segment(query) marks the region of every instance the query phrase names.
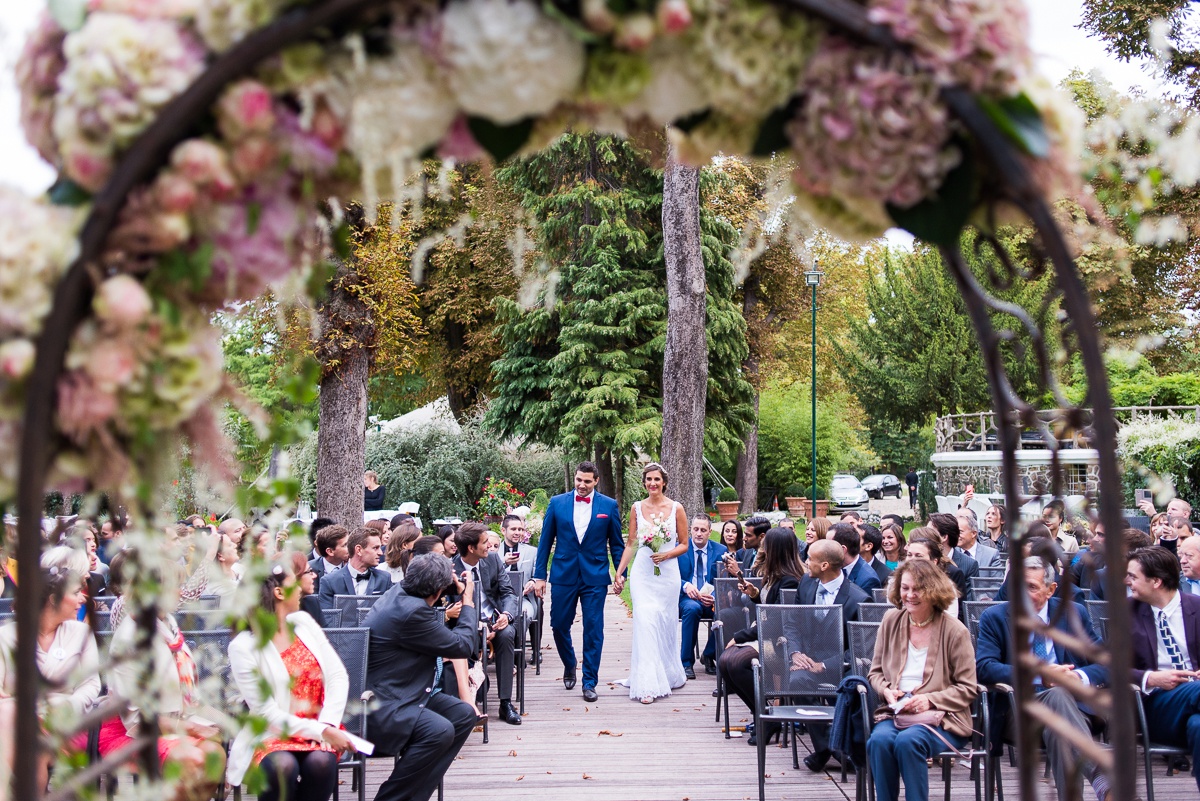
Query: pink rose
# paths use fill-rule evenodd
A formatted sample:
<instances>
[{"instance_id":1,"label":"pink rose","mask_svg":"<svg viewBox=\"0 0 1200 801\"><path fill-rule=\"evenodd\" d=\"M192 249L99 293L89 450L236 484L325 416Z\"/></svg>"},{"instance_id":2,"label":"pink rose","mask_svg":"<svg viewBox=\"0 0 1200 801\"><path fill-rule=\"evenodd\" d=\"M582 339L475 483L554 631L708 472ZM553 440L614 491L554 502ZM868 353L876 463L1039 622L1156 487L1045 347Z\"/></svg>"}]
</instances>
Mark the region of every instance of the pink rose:
<instances>
[{"instance_id":1,"label":"pink rose","mask_svg":"<svg viewBox=\"0 0 1200 801\"><path fill-rule=\"evenodd\" d=\"M81 371L71 371L61 377L58 384L57 410L59 427L68 436L77 442L83 440L93 431L103 425L114 416L117 410L117 400L114 394L99 390L87 375Z\"/></svg>"},{"instance_id":2,"label":"pink rose","mask_svg":"<svg viewBox=\"0 0 1200 801\"><path fill-rule=\"evenodd\" d=\"M614 38L614 43L617 47L631 51L638 51L643 50L650 45L654 38L655 32L655 22L648 14L640 13L635 13L621 19L618 24L617 32Z\"/></svg>"},{"instance_id":3,"label":"pink rose","mask_svg":"<svg viewBox=\"0 0 1200 801\"><path fill-rule=\"evenodd\" d=\"M687 0L661 0L657 10L657 16L660 29L667 34L677 34L685 30L692 24L693 18Z\"/></svg>"},{"instance_id":4,"label":"pink rose","mask_svg":"<svg viewBox=\"0 0 1200 801\"><path fill-rule=\"evenodd\" d=\"M160 174L155 183L155 194L162 207L169 212L187 213L191 210L197 198L196 185L179 173L171 171L167 171Z\"/></svg>"},{"instance_id":5,"label":"pink rose","mask_svg":"<svg viewBox=\"0 0 1200 801\"><path fill-rule=\"evenodd\" d=\"M94 303L95 312L98 318L107 323L120 327L130 327L138 325L148 316L152 309L152 301L139 281L129 275L121 274L108 279L101 284L97 291Z\"/></svg>"},{"instance_id":6,"label":"pink rose","mask_svg":"<svg viewBox=\"0 0 1200 801\"><path fill-rule=\"evenodd\" d=\"M115 394L121 387L129 383L134 377L137 361L132 349L128 344L114 339L102 339L90 349L84 369L91 378L93 384L102 392Z\"/></svg>"},{"instance_id":7,"label":"pink rose","mask_svg":"<svg viewBox=\"0 0 1200 801\"><path fill-rule=\"evenodd\" d=\"M216 145L201 139L191 139L180 144L172 153L171 163L184 177L206 190L215 197L228 196L236 187L236 182L230 170L228 160L224 151Z\"/></svg>"},{"instance_id":8,"label":"pink rose","mask_svg":"<svg viewBox=\"0 0 1200 801\"><path fill-rule=\"evenodd\" d=\"M235 175L247 182L263 173L275 164L278 158L278 149L272 141L263 136L255 136L237 144L230 159L232 168Z\"/></svg>"},{"instance_id":9,"label":"pink rose","mask_svg":"<svg viewBox=\"0 0 1200 801\"><path fill-rule=\"evenodd\" d=\"M220 127L223 135L229 140L236 140L249 133L269 133L275 125L275 116L272 106L273 101L270 91L261 83L251 80L243 80L229 88L218 103L217 112Z\"/></svg>"},{"instance_id":10,"label":"pink rose","mask_svg":"<svg viewBox=\"0 0 1200 801\"><path fill-rule=\"evenodd\" d=\"M111 160L101 153L82 148L78 149L72 148L65 153L65 172L82 187L93 192L100 190L109 178L113 165Z\"/></svg>"},{"instance_id":11,"label":"pink rose","mask_svg":"<svg viewBox=\"0 0 1200 801\"><path fill-rule=\"evenodd\" d=\"M33 364L35 355L35 347L29 339L12 339L0 345L0 374L10 380L20 380L27 376Z\"/></svg>"}]
</instances>

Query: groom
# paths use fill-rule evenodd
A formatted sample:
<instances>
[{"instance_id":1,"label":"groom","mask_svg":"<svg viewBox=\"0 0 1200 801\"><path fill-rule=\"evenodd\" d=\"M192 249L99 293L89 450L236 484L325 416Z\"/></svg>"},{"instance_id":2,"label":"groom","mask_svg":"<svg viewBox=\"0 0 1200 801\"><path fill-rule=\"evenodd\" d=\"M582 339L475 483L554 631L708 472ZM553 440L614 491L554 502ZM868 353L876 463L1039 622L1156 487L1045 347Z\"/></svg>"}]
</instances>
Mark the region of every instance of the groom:
<instances>
[{"instance_id":1,"label":"groom","mask_svg":"<svg viewBox=\"0 0 1200 801\"><path fill-rule=\"evenodd\" d=\"M543 523L534 572L534 592L540 597L544 597L548 560L553 550L550 618L556 646L564 665L563 687L568 690L575 687L577 660L571 637L577 606L582 605L584 646L583 663L583 698L591 703L597 700L596 686L604 636L603 610L610 582L609 552L614 564L619 564L625 546L617 501L594 491L598 480L598 469L592 462L581 462L574 477L575 491L557 495L550 500Z\"/></svg>"}]
</instances>

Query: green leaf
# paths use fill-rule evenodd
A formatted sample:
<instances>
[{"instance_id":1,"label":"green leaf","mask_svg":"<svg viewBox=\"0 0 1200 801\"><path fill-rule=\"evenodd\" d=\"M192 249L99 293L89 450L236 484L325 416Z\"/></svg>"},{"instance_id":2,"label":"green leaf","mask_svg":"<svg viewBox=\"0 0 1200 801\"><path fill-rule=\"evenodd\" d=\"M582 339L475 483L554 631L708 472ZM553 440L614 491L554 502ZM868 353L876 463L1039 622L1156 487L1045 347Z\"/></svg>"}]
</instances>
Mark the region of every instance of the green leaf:
<instances>
[{"instance_id":1,"label":"green leaf","mask_svg":"<svg viewBox=\"0 0 1200 801\"><path fill-rule=\"evenodd\" d=\"M896 224L916 237L932 244L949 247L956 245L974 206L976 190L975 167L968 151L960 145L963 155L963 161L949 173L935 195L907 209L888 203L887 211Z\"/></svg>"},{"instance_id":2,"label":"green leaf","mask_svg":"<svg viewBox=\"0 0 1200 801\"><path fill-rule=\"evenodd\" d=\"M788 149L790 142L786 134L786 126L795 116L798 98L793 98L790 102L774 110L763 120L752 148L752 156L768 157L777 152L782 152Z\"/></svg>"},{"instance_id":3,"label":"green leaf","mask_svg":"<svg viewBox=\"0 0 1200 801\"><path fill-rule=\"evenodd\" d=\"M350 226L344 222L334 230L332 244L335 252L340 259L345 260L349 259L351 255L351 231Z\"/></svg>"},{"instance_id":4,"label":"green leaf","mask_svg":"<svg viewBox=\"0 0 1200 801\"><path fill-rule=\"evenodd\" d=\"M247 218L246 225L247 229L246 233L248 237L254 237L261 219L262 207L260 203L256 202L251 202L247 207Z\"/></svg>"},{"instance_id":5,"label":"green leaf","mask_svg":"<svg viewBox=\"0 0 1200 801\"><path fill-rule=\"evenodd\" d=\"M92 194L76 183L65 177L59 177L48 191L48 197L54 205L76 207L90 202Z\"/></svg>"},{"instance_id":6,"label":"green leaf","mask_svg":"<svg viewBox=\"0 0 1200 801\"><path fill-rule=\"evenodd\" d=\"M1005 98L998 101L983 97L978 98L980 105L1002 132L1025 152L1037 158L1045 158L1049 155L1050 143L1040 112L1028 95L1022 93L1014 97Z\"/></svg>"},{"instance_id":7,"label":"green leaf","mask_svg":"<svg viewBox=\"0 0 1200 801\"><path fill-rule=\"evenodd\" d=\"M496 163L501 163L517 152L528 140L533 128L533 118L527 118L510 125L498 125L486 118L469 116L467 120L468 127L475 139L493 158Z\"/></svg>"}]
</instances>

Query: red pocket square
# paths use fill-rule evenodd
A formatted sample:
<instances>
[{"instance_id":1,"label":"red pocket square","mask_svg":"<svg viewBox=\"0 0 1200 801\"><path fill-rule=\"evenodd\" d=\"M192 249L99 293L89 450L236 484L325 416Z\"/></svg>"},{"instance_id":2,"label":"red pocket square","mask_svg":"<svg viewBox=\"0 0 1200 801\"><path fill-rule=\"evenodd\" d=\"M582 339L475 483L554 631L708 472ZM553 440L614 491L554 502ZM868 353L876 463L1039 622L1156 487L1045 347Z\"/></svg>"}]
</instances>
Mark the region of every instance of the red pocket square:
<instances>
[{"instance_id":1,"label":"red pocket square","mask_svg":"<svg viewBox=\"0 0 1200 801\"><path fill-rule=\"evenodd\" d=\"M607 519L609 516L606 514L598 514L597 517L599 519Z\"/></svg>"}]
</instances>

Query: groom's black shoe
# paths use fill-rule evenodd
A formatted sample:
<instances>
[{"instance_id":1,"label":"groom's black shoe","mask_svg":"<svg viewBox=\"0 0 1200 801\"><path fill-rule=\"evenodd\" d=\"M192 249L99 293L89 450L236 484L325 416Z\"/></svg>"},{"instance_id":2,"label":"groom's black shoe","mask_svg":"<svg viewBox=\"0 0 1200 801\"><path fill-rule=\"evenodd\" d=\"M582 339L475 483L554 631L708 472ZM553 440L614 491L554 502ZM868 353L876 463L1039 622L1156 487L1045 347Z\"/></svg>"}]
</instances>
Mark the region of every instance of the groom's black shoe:
<instances>
[{"instance_id":1,"label":"groom's black shoe","mask_svg":"<svg viewBox=\"0 0 1200 801\"><path fill-rule=\"evenodd\" d=\"M691 665L685 665L684 668L685 677L690 680L696 679L696 675L694 670Z\"/></svg>"},{"instance_id":2,"label":"groom's black shoe","mask_svg":"<svg viewBox=\"0 0 1200 801\"><path fill-rule=\"evenodd\" d=\"M599 699L596 690L592 687L585 686L582 691L583 699L588 702L595 702Z\"/></svg>"},{"instance_id":3,"label":"groom's black shoe","mask_svg":"<svg viewBox=\"0 0 1200 801\"><path fill-rule=\"evenodd\" d=\"M501 700L499 704L499 718L510 725L521 725L522 720L516 708L512 705L510 701Z\"/></svg>"},{"instance_id":4,"label":"groom's black shoe","mask_svg":"<svg viewBox=\"0 0 1200 801\"><path fill-rule=\"evenodd\" d=\"M563 680L563 685L564 689L569 690L573 689L576 685L576 670L573 668L569 668L564 671Z\"/></svg>"},{"instance_id":5,"label":"groom's black shoe","mask_svg":"<svg viewBox=\"0 0 1200 801\"><path fill-rule=\"evenodd\" d=\"M810 771L819 772L823 770L830 759L833 755L830 750L816 751L803 759L805 765Z\"/></svg>"}]
</instances>

